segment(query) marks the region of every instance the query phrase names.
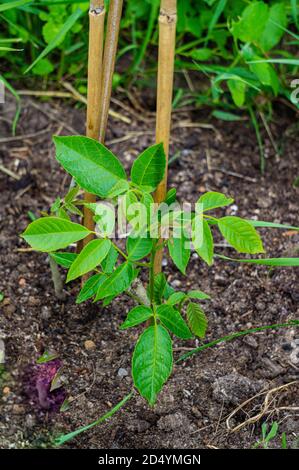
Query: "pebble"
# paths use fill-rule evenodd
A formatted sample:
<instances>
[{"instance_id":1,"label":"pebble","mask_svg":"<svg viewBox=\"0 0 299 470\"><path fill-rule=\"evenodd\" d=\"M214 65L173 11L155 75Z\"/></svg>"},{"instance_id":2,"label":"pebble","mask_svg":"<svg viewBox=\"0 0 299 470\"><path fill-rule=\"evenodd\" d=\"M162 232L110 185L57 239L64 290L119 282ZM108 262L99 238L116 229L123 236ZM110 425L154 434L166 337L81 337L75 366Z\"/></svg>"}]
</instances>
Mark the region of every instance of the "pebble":
<instances>
[{"instance_id":1,"label":"pebble","mask_svg":"<svg viewBox=\"0 0 299 470\"><path fill-rule=\"evenodd\" d=\"M8 395L10 392L10 388L6 386L6 387L3 388L3 393L4 395Z\"/></svg>"},{"instance_id":2,"label":"pebble","mask_svg":"<svg viewBox=\"0 0 299 470\"><path fill-rule=\"evenodd\" d=\"M176 279L174 280L173 280L171 284L173 286L171 287L177 288L175 287L180 287L182 283L181 282L181 281Z\"/></svg>"},{"instance_id":3,"label":"pebble","mask_svg":"<svg viewBox=\"0 0 299 470\"><path fill-rule=\"evenodd\" d=\"M4 311L5 315L7 315L9 317L15 313L16 309L15 305L11 304L9 304L4 307Z\"/></svg>"},{"instance_id":4,"label":"pebble","mask_svg":"<svg viewBox=\"0 0 299 470\"><path fill-rule=\"evenodd\" d=\"M49 320L49 319L51 315L49 308L46 306L42 306L41 311L41 319L45 320Z\"/></svg>"},{"instance_id":5,"label":"pebble","mask_svg":"<svg viewBox=\"0 0 299 470\"><path fill-rule=\"evenodd\" d=\"M39 299L36 298L32 296L29 296L28 301L29 304L32 305L38 305L40 303Z\"/></svg>"},{"instance_id":6,"label":"pebble","mask_svg":"<svg viewBox=\"0 0 299 470\"><path fill-rule=\"evenodd\" d=\"M255 338L254 338L251 336L247 336L246 338L246 335L243 341L248 345L255 349L259 348L258 347L258 343Z\"/></svg>"},{"instance_id":7,"label":"pebble","mask_svg":"<svg viewBox=\"0 0 299 470\"><path fill-rule=\"evenodd\" d=\"M15 404L14 404L12 408L13 413L16 414L23 414L25 410L24 406L23 405Z\"/></svg>"},{"instance_id":8,"label":"pebble","mask_svg":"<svg viewBox=\"0 0 299 470\"><path fill-rule=\"evenodd\" d=\"M223 276L216 274L215 273L214 279L217 285L225 287L226 285L227 287L228 282L229 282L227 278Z\"/></svg>"},{"instance_id":9,"label":"pebble","mask_svg":"<svg viewBox=\"0 0 299 470\"><path fill-rule=\"evenodd\" d=\"M95 350L96 348L96 347L95 343L91 340L87 340L84 342L84 346L86 350Z\"/></svg>"},{"instance_id":10,"label":"pebble","mask_svg":"<svg viewBox=\"0 0 299 470\"><path fill-rule=\"evenodd\" d=\"M119 368L117 374L119 377L123 378L127 376L128 376L128 371L124 368Z\"/></svg>"},{"instance_id":11,"label":"pebble","mask_svg":"<svg viewBox=\"0 0 299 470\"><path fill-rule=\"evenodd\" d=\"M18 282L19 286L24 287L26 284L26 280L24 278L20 278Z\"/></svg>"}]
</instances>

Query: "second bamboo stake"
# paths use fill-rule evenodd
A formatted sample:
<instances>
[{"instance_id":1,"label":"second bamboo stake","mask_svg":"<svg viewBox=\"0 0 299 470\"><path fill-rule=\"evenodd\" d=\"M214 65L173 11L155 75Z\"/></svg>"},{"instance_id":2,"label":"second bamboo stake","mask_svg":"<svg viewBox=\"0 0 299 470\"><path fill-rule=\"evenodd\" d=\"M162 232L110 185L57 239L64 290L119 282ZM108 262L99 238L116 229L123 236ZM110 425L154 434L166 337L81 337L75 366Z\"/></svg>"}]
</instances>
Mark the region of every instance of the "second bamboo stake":
<instances>
[{"instance_id":1,"label":"second bamboo stake","mask_svg":"<svg viewBox=\"0 0 299 470\"><path fill-rule=\"evenodd\" d=\"M175 51L176 25L177 17L176 0L161 0L161 5L159 19L159 43L158 66L157 97L156 139L157 144L162 142L166 156L166 165L164 178L157 188L154 197L155 203L162 203L165 199L167 188L167 174L170 130L171 122L172 96L173 92L174 59ZM162 240L160 246L155 255L154 262L154 274L161 272L163 252Z\"/></svg>"},{"instance_id":2,"label":"second bamboo stake","mask_svg":"<svg viewBox=\"0 0 299 470\"><path fill-rule=\"evenodd\" d=\"M101 92L102 88L102 71L103 49L104 33L105 11L103 0L94 0L90 2L89 19L89 42L88 65L88 81L87 104L87 112L86 135L94 139L98 139L100 127ZM87 229L94 231L94 225L92 212L88 208L84 208L84 224ZM85 202L95 202L95 196L85 192L84 197ZM85 237L84 245L88 243L92 237Z\"/></svg>"}]
</instances>

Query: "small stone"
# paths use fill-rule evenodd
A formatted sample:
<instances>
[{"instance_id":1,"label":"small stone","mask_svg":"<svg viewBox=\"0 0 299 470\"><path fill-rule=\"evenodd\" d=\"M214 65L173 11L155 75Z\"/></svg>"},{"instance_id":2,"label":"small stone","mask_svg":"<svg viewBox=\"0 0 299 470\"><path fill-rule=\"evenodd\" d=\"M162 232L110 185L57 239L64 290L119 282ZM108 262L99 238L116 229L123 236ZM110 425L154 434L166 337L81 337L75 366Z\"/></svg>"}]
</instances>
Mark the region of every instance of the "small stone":
<instances>
[{"instance_id":1,"label":"small stone","mask_svg":"<svg viewBox=\"0 0 299 470\"><path fill-rule=\"evenodd\" d=\"M36 423L36 419L34 415L28 414L25 419L25 423L27 428L32 428L34 427Z\"/></svg>"},{"instance_id":2,"label":"small stone","mask_svg":"<svg viewBox=\"0 0 299 470\"><path fill-rule=\"evenodd\" d=\"M214 277L214 279L217 285L225 287L229 282L227 278L218 274L217 273Z\"/></svg>"},{"instance_id":3,"label":"small stone","mask_svg":"<svg viewBox=\"0 0 299 470\"><path fill-rule=\"evenodd\" d=\"M91 340L87 340L84 342L84 346L86 350L95 350L96 348L96 347L95 343Z\"/></svg>"},{"instance_id":4,"label":"small stone","mask_svg":"<svg viewBox=\"0 0 299 470\"><path fill-rule=\"evenodd\" d=\"M48 307L47 306L43 306L41 310L41 316L42 320L49 320L49 319L51 315L51 314Z\"/></svg>"},{"instance_id":5,"label":"small stone","mask_svg":"<svg viewBox=\"0 0 299 470\"><path fill-rule=\"evenodd\" d=\"M176 279L174 280L173 280L171 284L172 286L172 287L176 288L181 286L181 281Z\"/></svg>"},{"instance_id":6,"label":"small stone","mask_svg":"<svg viewBox=\"0 0 299 470\"><path fill-rule=\"evenodd\" d=\"M34 298L36 297L30 296L29 295L28 302L31 305L38 305L40 303L39 299Z\"/></svg>"},{"instance_id":7,"label":"small stone","mask_svg":"<svg viewBox=\"0 0 299 470\"><path fill-rule=\"evenodd\" d=\"M4 307L4 311L5 315L9 317L11 316L15 313L16 309L15 305L11 304L9 304Z\"/></svg>"},{"instance_id":8,"label":"small stone","mask_svg":"<svg viewBox=\"0 0 299 470\"><path fill-rule=\"evenodd\" d=\"M13 413L16 414L23 414L25 410L24 406L23 405L15 404L14 404L12 408Z\"/></svg>"},{"instance_id":9,"label":"small stone","mask_svg":"<svg viewBox=\"0 0 299 470\"><path fill-rule=\"evenodd\" d=\"M197 418L201 418L202 416L202 414L199 409L195 406L193 406L191 410L193 415Z\"/></svg>"},{"instance_id":10,"label":"small stone","mask_svg":"<svg viewBox=\"0 0 299 470\"><path fill-rule=\"evenodd\" d=\"M119 368L118 372L117 373L118 376L122 378L126 377L127 375L128 377L128 371L124 368Z\"/></svg>"},{"instance_id":11,"label":"small stone","mask_svg":"<svg viewBox=\"0 0 299 470\"><path fill-rule=\"evenodd\" d=\"M18 282L20 287L24 287L26 284L26 280L24 278L20 278Z\"/></svg>"},{"instance_id":12,"label":"small stone","mask_svg":"<svg viewBox=\"0 0 299 470\"><path fill-rule=\"evenodd\" d=\"M140 419L141 420L133 420L128 426L128 430L134 432L140 433L144 432L150 428L151 426L151 425L148 421Z\"/></svg>"},{"instance_id":13,"label":"small stone","mask_svg":"<svg viewBox=\"0 0 299 470\"><path fill-rule=\"evenodd\" d=\"M247 336L246 338L246 335L243 341L248 345L255 349L259 348L258 347L258 343L255 338L254 338L251 336Z\"/></svg>"},{"instance_id":14,"label":"small stone","mask_svg":"<svg viewBox=\"0 0 299 470\"><path fill-rule=\"evenodd\" d=\"M6 386L6 387L3 388L3 393L4 395L8 395L10 392L10 388Z\"/></svg>"}]
</instances>

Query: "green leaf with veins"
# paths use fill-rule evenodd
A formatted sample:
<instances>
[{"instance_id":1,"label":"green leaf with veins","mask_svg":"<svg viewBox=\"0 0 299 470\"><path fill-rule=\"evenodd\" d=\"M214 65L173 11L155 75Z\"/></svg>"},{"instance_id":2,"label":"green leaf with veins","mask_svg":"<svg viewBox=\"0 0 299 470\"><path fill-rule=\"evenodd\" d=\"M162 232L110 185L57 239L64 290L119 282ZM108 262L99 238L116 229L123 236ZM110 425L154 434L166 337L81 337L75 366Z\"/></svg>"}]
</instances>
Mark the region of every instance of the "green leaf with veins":
<instances>
[{"instance_id":1,"label":"green leaf with veins","mask_svg":"<svg viewBox=\"0 0 299 470\"><path fill-rule=\"evenodd\" d=\"M85 190L102 198L112 198L123 193L128 190L129 186L126 178L126 174L124 169L120 162L114 154L103 145L97 141L90 138L81 136L59 137L53 137L56 148L56 158L67 172L71 174L77 183Z\"/></svg>"},{"instance_id":2,"label":"green leaf with veins","mask_svg":"<svg viewBox=\"0 0 299 470\"><path fill-rule=\"evenodd\" d=\"M38 219L29 224L22 236L31 247L35 250L45 252L50 252L65 248L69 245L78 241L86 237L91 232L82 225L69 221L69 220L56 217L44 217L39 219Z\"/></svg>"},{"instance_id":3,"label":"green leaf with veins","mask_svg":"<svg viewBox=\"0 0 299 470\"><path fill-rule=\"evenodd\" d=\"M107 274L111 274L113 271L118 257L118 253L114 246L111 244L109 251L106 257L105 258L101 263L102 270Z\"/></svg>"},{"instance_id":4,"label":"green leaf with veins","mask_svg":"<svg viewBox=\"0 0 299 470\"><path fill-rule=\"evenodd\" d=\"M71 266L68 273L66 282L73 280L93 270L104 260L108 253L111 246L111 241L108 239L96 239L91 241L84 247Z\"/></svg>"},{"instance_id":5,"label":"green leaf with veins","mask_svg":"<svg viewBox=\"0 0 299 470\"><path fill-rule=\"evenodd\" d=\"M125 321L120 327L122 330L139 325L153 316L153 312L150 307L149 307L141 305L135 307L129 312Z\"/></svg>"},{"instance_id":6,"label":"green leaf with veins","mask_svg":"<svg viewBox=\"0 0 299 470\"><path fill-rule=\"evenodd\" d=\"M205 337L208 321L205 315L205 314L199 305L195 303L191 302L190 302L187 307L187 315L188 323L190 327L192 332L197 336L201 338Z\"/></svg>"},{"instance_id":7,"label":"green leaf with veins","mask_svg":"<svg viewBox=\"0 0 299 470\"><path fill-rule=\"evenodd\" d=\"M139 238L129 237L127 238L126 247L127 251L129 260L133 261L137 261L143 258L148 255L151 251L153 246L153 240L149 238Z\"/></svg>"},{"instance_id":8,"label":"green leaf with veins","mask_svg":"<svg viewBox=\"0 0 299 470\"><path fill-rule=\"evenodd\" d=\"M76 259L77 255L76 253L62 252L57 252L55 253L50 253L49 256L54 259L57 264L63 267L68 268L71 266L75 259Z\"/></svg>"},{"instance_id":9,"label":"green leaf with veins","mask_svg":"<svg viewBox=\"0 0 299 470\"><path fill-rule=\"evenodd\" d=\"M161 321L164 325L167 328L178 337L184 339L189 339L193 337L193 336L186 323L182 317L179 311L170 305L164 304L157 307L157 316Z\"/></svg>"},{"instance_id":10,"label":"green leaf with veins","mask_svg":"<svg viewBox=\"0 0 299 470\"><path fill-rule=\"evenodd\" d=\"M243 253L255 254L264 252L262 241L259 235L253 226L245 220L238 217L232 216L229 216L218 219L218 226L220 231L223 236L238 252Z\"/></svg>"},{"instance_id":11,"label":"green leaf with veins","mask_svg":"<svg viewBox=\"0 0 299 470\"><path fill-rule=\"evenodd\" d=\"M202 219L202 229L200 234L196 233L196 227L197 223L194 218L193 224L192 237L193 244L195 249L197 253L209 266L213 264L214 244L212 234L209 225L205 219Z\"/></svg>"},{"instance_id":12,"label":"green leaf with veins","mask_svg":"<svg viewBox=\"0 0 299 470\"><path fill-rule=\"evenodd\" d=\"M125 262L117 267L115 271L109 276L99 288L96 296L95 301L97 301L111 296L115 296L119 294L128 289L128 288L136 276L136 272L130 262Z\"/></svg>"},{"instance_id":13,"label":"green leaf with veins","mask_svg":"<svg viewBox=\"0 0 299 470\"><path fill-rule=\"evenodd\" d=\"M170 295L170 296L167 300L167 304L173 306L179 303L188 297L187 296L184 292L174 292L174 293Z\"/></svg>"},{"instance_id":14,"label":"green leaf with veins","mask_svg":"<svg viewBox=\"0 0 299 470\"><path fill-rule=\"evenodd\" d=\"M76 299L76 303L79 304L87 300L92 297L97 293L98 289L103 282L107 279L107 275L102 273L97 273L89 278L84 284L78 295Z\"/></svg>"},{"instance_id":15,"label":"green leaf with veins","mask_svg":"<svg viewBox=\"0 0 299 470\"><path fill-rule=\"evenodd\" d=\"M234 199L228 197L221 193L217 192L207 192L201 196L198 200L197 202L198 204L202 204L202 210L205 211L214 209L230 205L234 202Z\"/></svg>"},{"instance_id":16,"label":"green leaf with veins","mask_svg":"<svg viewBox=\"0 0 299 470\"><path fill-rule=\"evenodd\" d=\"M173 364L172 346L172 342L168 332L163 326L155 324L146 329L139 338L133 354L132 365L132 373L135 386L143 397L148 401L150 405L154 405L158 394L169 377L171 373Z\"/></svg>"},{"instance_id":17,"label":"green leaf with veins","mask_svg":"<svg viewBox=\"0 0 299 470\"><path fill-rule=\"evenodd\" d=\"M186 268L188 264L190 257L190 246L185 246L190 244L188 239L184 235L182 230L180 238L170 238L168 241L168 248L170 256L174 263L180 271L184 274L186 273Z\"/></svg>"},{"instance_id":18,"label":"green leaf with veins","mask_svg":"<svg viewBox=\"0 0 299 470\"><path fill-rule=\"evenodd\" d=\"M202 300L206 300L212 298L209 295L199 290L191 290L190 292L189 290L187 294L188 298Z\"/></svg>"},{"instance_id":19,"label":"green leaf with veins","mask_svg":"<svg viewBox=\"0 0 299 470\"><path fill-rule=\"evenodd\" d=\"M162 143L151 146L146 149L134 162L131 171L131 176L132 182L144 190L150 192L154 191L158 185L162 181L165 171L166 163L166 159L165 154Z\"/></svg>"}]
</instances>

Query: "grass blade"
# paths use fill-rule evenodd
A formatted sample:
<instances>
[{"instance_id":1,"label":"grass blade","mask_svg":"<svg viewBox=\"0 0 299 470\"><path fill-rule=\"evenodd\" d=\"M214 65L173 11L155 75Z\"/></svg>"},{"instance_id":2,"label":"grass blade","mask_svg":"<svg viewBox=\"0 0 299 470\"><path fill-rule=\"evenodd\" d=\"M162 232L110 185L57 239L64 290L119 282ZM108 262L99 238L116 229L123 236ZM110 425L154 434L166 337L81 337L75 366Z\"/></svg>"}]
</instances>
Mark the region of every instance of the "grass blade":
<instances>
[{"instance_id":1,"label":"grass blade","mask_svg":"<svg viewBox=\"0 0 299 470\"><path fill-rule=\"evenodd\" d=\"M32 0L15 0L17 1L13 1L3 4L4 5L0 5L0 12L2 12L10 9L19 7L29 3L32 3Z\"/></svg>"},{"instance_id":2,"label":"grass blade","mask_svg":"<svg viewBox=\"0 0 299 470\"><path fill-rule=\"evenodd\" d=\"M247 218L247 222L248 222L255 227L261 227L276 228L288 230L292 230L299 231L299 227L288 225L270 222L255 220L248 220Z\"/></svg>"},{"instance_id":3,"label":"grass blade","mask_svg":"<svg viewBox=\"0 0 299 470\"><path fill-rule=\"evenodd\" d=\"M21 110L21 102L19 94L17 92L10 84L1 74L0 76L0 81L2 81L7 89L9 90L16 100L16 110L12 125L12 132L14 136L16 132L16 128L20 114Z\"/></svg>"},{"instance_id":4,"label":"grass blade","mask_svg":"<svg viewBox=\"0 0 299 470\"><path fill-rule=\"evenodd\" d=\"M226 5L227 1L228 0L220 0L218 3L210 22L208 28L208 37L209 37L216 24L224 9Z\"/></svg>"},{"instance_id":5,"label":"grass blade","mask_svg":"<svg viewBox=\"0 0 299 470\"><path fill-rule=\"evenodd\" d=\"M297 0L291 0L291 8L293 17L295 24L297 27L298 29L298 15Z\"/></svg>"},{"instance_id":6,"label":"grass blade","mask_svg":"<svg viewBox=\"0 0 299 470\"><path fill-rule=\"evenodd\" d=\"M249 329L227 335L210 342L202 345L184 354L178 358L177 363L182 361L197 353L198 353L208 348L215 346L220 343L233 340L246 335L251 334L262 331L282 328L291 327L299 327L299 320L291 320L290 322L278 324L268 325L263 326Z\"/></svg>"},{"instance_id":7,"label":"grass blade","mask_svg":"<svg viewBox=\"0 0 299 470\"><path fill-rule=\"evenodd\" d=\"M25 70L25 74L31 70L39 61L45 57L59 44L66 34L73 26L81 15L82 11L79 7L67 20L64 24L63 26L55 37L47 46L30 66Z\"/></svg>"},{"instance_id":8,"label":"grass blade","mask_svg":"<svg viewBox=\"0 0 299 470\"><path fill-rule=\"evenodd\" d=\"M239 259L227 257L223 255L217 254L215 252L215 256L224 260L236 262L246 263L253 264L268 266L292 267L296 267L299 266L299 258L275 258L253 259Z\"/></svg>"},{"instance_id":9,"label":"grass blade","mask_svg":"<svg viewBox=\"0 0 299 470\"><path fill-rule=\"evenodd\" d=\"M109 411L103 415L95 421L74 431L67 434L61 435L56 438L54 442L56 446L60 446L72 439L83 432L84 432L101 423L112 417L117 411L125 405L125 403L131 399L133 395L134 391L132 391L127 395Z\"/></svg>"},{"instance_id":10,"label":"grass blade","mask_svg":"<svg viewBox=\"0 0 299 470\"><path fill-rule=\"evenodd\" d=\"M251 106L248 106L248 108L253 127L254 127L258 144L259 148L260 156L260 165L261 173L264 174L265 168L265 161L264 148L260 131L259 125L254 112Z\"/></svg>"},{"instance_id":11,"label":"grass blade","mask_svg":"<svg viewBox=\"0 0 299 470\"><path fill-rule=\"evenodd\" d=\"M288 65L298 66L299 64L299 59L294 59L278 58L274 58L272 59L265 59L250 61L247 62L248 64L261 63L283 64Z\"/></svg>"}]
</instances>

